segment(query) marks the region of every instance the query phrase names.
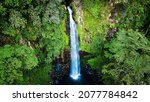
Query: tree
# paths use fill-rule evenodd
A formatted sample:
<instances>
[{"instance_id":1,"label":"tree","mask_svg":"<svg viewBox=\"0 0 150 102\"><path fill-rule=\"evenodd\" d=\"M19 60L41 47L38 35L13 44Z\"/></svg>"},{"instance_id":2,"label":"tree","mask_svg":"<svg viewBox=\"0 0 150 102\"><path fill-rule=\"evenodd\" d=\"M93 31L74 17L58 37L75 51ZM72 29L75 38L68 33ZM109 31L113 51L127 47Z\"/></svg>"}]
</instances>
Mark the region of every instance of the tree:
<instances>
[{"instance_id":1,"label":"tree","mask_svg":"<svg viewBox=\"0 0 150 102\"><path fill-rule=\"evenodd\" d=\"M36 56L35 55L35 51L30 48L26 46L20 46L16 45L16 46L5 45L4 47L0 47L0 84L18 84L22 82L23 80L23 72L27 70L31 70L37 66L38 62L38 60Z\"/></svg>"},{"instance_id":2,"label":"tree","mask_svg":"<svg viewBox=\"0 0 150 102\"><path fill-rule=\"evenodd\" d=\"M110 63L103 67L104 77L107 72L108 75L107 70L109 70L109 74L115 77L116 79L119 83L134 84L142 84L144 83L143 79L144 77L144 73L149 73L150 71L150 67L149 69L150 63L150 43L148 39L141 33L136 31L130 30L127 31L123 29L118 32L115 38L112 39L112 41L108 42L105 46L106 49L109 49L105 51L105 56L110 59Z\"/></svg>"}]
</instances>

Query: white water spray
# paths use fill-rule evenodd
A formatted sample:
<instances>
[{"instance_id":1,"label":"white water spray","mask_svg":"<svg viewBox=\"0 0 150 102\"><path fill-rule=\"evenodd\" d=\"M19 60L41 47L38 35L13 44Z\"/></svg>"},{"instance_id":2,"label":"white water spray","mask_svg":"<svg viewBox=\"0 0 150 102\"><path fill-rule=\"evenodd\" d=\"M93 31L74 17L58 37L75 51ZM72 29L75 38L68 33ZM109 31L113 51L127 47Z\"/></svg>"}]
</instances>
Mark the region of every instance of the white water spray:
<instances>
[{"instance_id":1,"label":"white water spray","mask_svg":"<svg viewBox=\"0 0 150 102\"><path fill-rule=\"evenodd\" d=\"M70 7L67 7L67 8L69 12L69 16L70 22L69 21L70 29L70 35L71 49L71 62L70 77L73 78L75 80L79 79L80 77L80 62L79 51L80 47L79 49L78 35L77 34L75 21L73 19L72 15L72 11Z\"/></svg>"}]
</instances>

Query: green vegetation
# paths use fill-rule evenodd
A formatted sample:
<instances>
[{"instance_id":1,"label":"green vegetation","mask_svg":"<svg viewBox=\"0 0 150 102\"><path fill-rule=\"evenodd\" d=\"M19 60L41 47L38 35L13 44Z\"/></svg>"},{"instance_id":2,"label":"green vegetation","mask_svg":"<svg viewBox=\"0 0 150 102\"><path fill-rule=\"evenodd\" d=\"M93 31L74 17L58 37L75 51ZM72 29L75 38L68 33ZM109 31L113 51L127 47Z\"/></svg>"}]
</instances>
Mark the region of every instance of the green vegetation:
<instances>
[{"instance_id":1,"label":"green vegetation","mask_svg":"<svg viewBox=\"0 0 150 102\"><path fill-rule=\"evenodd\" d=\"M25 1L19 0L6 0L0 3L0 37L1 41L0 52L0 84L47 84L51 83L52 79L51 81L50 75L52 68L52 61L61 54L66 45L67 41L65 41L66 37L65 30L66 29L64 26L66 17L66 12L64 8L64 5L61 4L62 0L23 0Z\"/></svg>"},{"instance_id":2,"label":"green vegetation","mask_svg":"<svg viewBox=\"0 0 150 102\"><path fill-rule=\"evenodd\" d=\"M136 31L130 30L131 31L121 30L117 32L116 37L111 40L111 42L107 43L104 47L108 49L108 51L105 51L105 57L109 59L111 63L108 64L103 66L104 80L107 79L105 75L114 77L113 81L114 79L115 84L146 84L144 78L145 77L144 74L149 74L150 70L149 65L150 67L150 43L147 38L144 37L144 35ZM109 83L108 81L105 83L111 84L112 82Z\"/></svg>"},{"instance_id":3,"label":"green vegetation","mask_svg":"<svg viewBox=\"0 0 150 102\"><path fill-rule=\"evenodd\" d=\"M97 80L103 84L150 84L150 14L150 10L149 6L150 4L150 0L81 0L81 2L74 1L70 0L69 2L74 12L74 18L77 24L77 28L79 36L80 44L81 51L89 53L86 55L81 58L85 63L81 63L83 67L87 65L90 66L90 69L96 71L101 77L101 79ZM51 76L54 64L52 64L56 58L59 58L63 53L69 49L69 35L67 34L69 30L67 24L68 14L64 4L64 0L2 0L0 3L0 84L52 84L53 80ZM69 65L69 60L64 58L63 67L66 72L65 66ZM78 17L80 17L80 23L78 18Z\"/></svg>"},{"instance_id":4,"label":"green vegetation","mask_svg":"<svg viewBox=\"0 0 150 102\"><path fill-rule=\"evenodd\" d=\"M21 83L19 82L23 81L23 71L26 71L31 70L35 67L36 67L38 63L38 59L36 58L34 50L33 50L26 46L14 46L14 47L9 45L5 45L5 46L0 48L0 76L1 74L0 79L1 79L0 82L2 84L6 84Z\"/></svg>"},{"instance_id":5,"label":"green vegetation","mask_svg":"<svg viewBox=\"0 0 150 102\"><path fill-rule=\"evenodd\" d=\"M150 24L146 23L150 21L146 18L149 18L149 9L148 5L150 4L149 0L142 1L122 0L109 1L97 0L92 1L90 0L82 0L83 6L83 26L82 30L79 30L80 37L81 49L88 52L92 54L91 57L84 57L89 65L93 68L97 70L97 72L101 74L102 80L103 84L149 84L150 74L150 45L149 36L144 36L149 34L149 28ZM101 70L101 72L98 71ZM146 28L146 33L145 31Z\"/></svg>"}]
</instances>

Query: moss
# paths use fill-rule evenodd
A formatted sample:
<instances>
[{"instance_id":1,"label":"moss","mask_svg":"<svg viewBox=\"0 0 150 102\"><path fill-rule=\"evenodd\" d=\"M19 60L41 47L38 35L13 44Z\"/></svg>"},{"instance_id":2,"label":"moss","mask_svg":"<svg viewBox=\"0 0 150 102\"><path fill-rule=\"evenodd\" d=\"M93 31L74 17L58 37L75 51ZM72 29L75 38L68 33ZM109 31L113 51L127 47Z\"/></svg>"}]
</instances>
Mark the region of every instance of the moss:
<instances>
[{"instance_id":1,"label":"moss","mask_svg":"<svg viewBox=\"0 0 150 102\"><path fill-rule=\"evenodd\" d=\"M52 69L52 65L49 65L45 66L42 67L41 65L40 68L36 68L33 70L29 72L26 72L24 76L24 80L25 80L22 84L37 85L46 85L51 84L52 81L50 75L50 70Z\"/></svg>"},{"instance_id":2,"label":"moss","mask_svg":"<svg viewBox=\"0 0 150 102\"><path fill-rule=\"evenodd\" d=\"M81 50L83 50L91 53L95 53L96 50L99 54L99 50L97 50L101 45L99 45L95 46L95 42L101 42L105 41L105 37L107 33L109 26L111 25L107 19L109 16L110 11L107 5L106 6L104 1L94 0L96 1L87 0L83 0L82 2L83 13L84 17L83 15L83 28L80 28L80 25L77 25L78 30L80 38L80 44Z\"/></svg>"},{"instance_id":3,"label":"moss","mask_svg":"<svg viewBox=\"0 0 150 102\"><path fill-rule=\"evenodd\" d=\"M66 24L67 20L67 12L64 12L64 18L62 20L61 25L60 29L61 27L61 31L64 39L63 40L64 44L65 42L65 48L68 48L69 44L69 37L67 33L68 33L67 28L67 22Z\"/></svg>"},{"instance_id":4,"label":"moss","mask_svg":"<svg viewBox=\"0 0 150 102\"><path fill-rule=\"evenodd\" d=\"M90 68L96 68L100 67L100 63L101 65L100 60L102 59L99 55L98 57L92 58L88 60L88 64L92 67Z\"/></svg>"}]
</instances>

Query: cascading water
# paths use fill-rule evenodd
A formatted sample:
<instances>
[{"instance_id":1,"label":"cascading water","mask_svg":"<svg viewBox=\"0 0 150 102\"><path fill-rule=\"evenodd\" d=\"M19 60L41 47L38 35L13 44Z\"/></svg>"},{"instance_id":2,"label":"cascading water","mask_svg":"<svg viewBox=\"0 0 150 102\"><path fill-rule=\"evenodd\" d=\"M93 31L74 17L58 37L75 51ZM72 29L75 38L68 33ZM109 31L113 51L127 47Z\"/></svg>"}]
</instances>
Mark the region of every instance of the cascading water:
<instances>
[{"instance_id":1,"label":"cascading water","mask_svg":"<svg viewBox=\"0 0 150 102\"><path fill-rule=\"evenodd\" d=\"M73 19L72 15L72 11L70 7L68 6L67 8L69 12L69 14L70 18L69 16L70 22L69 21L70 29L70 35L71 49L71 62L70 77L73 78L75 80L79 79L80 77L80 62L79 51L80 47L79 49L78 35L77 34L75 21Z\"/></svg>"}]
</instances>

